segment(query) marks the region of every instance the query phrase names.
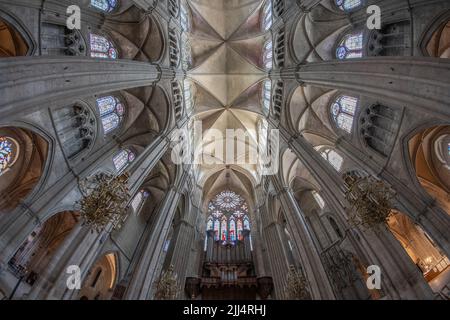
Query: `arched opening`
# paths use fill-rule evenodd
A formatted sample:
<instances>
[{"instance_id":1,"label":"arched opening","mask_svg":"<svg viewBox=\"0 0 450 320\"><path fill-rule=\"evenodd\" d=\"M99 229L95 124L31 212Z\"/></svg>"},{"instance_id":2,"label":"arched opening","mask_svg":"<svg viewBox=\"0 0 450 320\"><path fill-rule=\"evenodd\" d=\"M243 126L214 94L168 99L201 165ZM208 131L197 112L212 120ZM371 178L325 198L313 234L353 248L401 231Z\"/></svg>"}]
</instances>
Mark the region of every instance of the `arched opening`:
<instances>
[{"instance_id":1,"label":"arched opening","mask_svg":"<svg viewBox=\"0 0 450 320\"><path fill-rule=\"evenodd\" d=\"M125 108L124 104L120 100L120 99L114 96L106 96L100 98L96 100L97 107L100 114L103 130L104 134L106 135L114 131L118 128L123 121L125 114Z\"/></svg>"},{"instance_id":2,"label":"arched opening","mask_svg":"<svg viewBox=\"0 0 450 320\"><path fill-rule=\"evenodd\" d=\"M363 32L359 31L360 32L354 32L346 34L342 39L337 47L336 52L336 58L340 60L352 59L357 58L362 58L363 56L364 39Z\"/></svg>"},{"instance_id":3,"label":"arched opening","mask_svg":"<svg viewBox=\"0 0 450 320\"><path fill-rule=\"evenodd\" d=\"M113 163L117 173L121 173L125 169L133 162L136 157L135 153L129 149L124 149L120 151L113 157Z\"/></svg>"},{"instance_id":4,"label":"arched opening","mask_svg":"<svg viewBox=\"0 0 450 320\"><path fill-rule=\"evenodd\" d=\"M205 255L203 263L201 283L202 299L256 299L257 283L252 257L252 250L250 230L249 206L243 196L232 190L226 189L213 196L207 204Z\"/></svg>"},{"instance_id":5,"label":"arched opening","mask_svg":"<svg viewBox=\"0 0 450 320\"><path fill-rule=\"evenodd\" d=\"M41 273L44 273L50 261L58 249L79 221L79 216L77 212L69 211L65 211L52 216L41 225L35 228L33 231L22 244L8 263L9 270L18 278L22 278L27 285L32 286L38 280Z\"/></svg>"},{"instance_id":6,"label":"arched opening","mask_svg":"<svg viewBox=\"0 0 450 320\"><path fill-rule=\"evenodd\" d=\"M268 79L263 82L262 83L261 96L262 106L262 110L264 115L268 115L270 111L271 102L272 98L272 81Z\"/></svg>"},{"instance_id":7,"label":"arched opening","mask_svg":"<svg viewBox=\"0 0 450 320\"><path fill-rule=\"evenodd\" d=\"M413 222L408 216L396 210L392 210L392 214L389 219L388 226L391 231L400 243L421 272L434 291L439 292L446 283L440 279L450 277L450 261L446 255L441 251L421 227Z\"/></svg>"},{"instance_id":8,"label":"arched opening","mask_svg":"<svg viewBox=\"0 0 450 320\"><path fill-rule=\"evenodd\" d=\"M109 40L105 37L100 35L94 34L90 34L90 55L92 58L113 59L118 59L118 52L115 45Z\"/></svg>"},{"instance_id":9,"label":"arched opening","mask_svg":"<svg viewBox=\"0 0 450 320\"><path fill-rule=\"evenodd\" d=\"M444 125L442 126L435 126L419 132L410 139L408 144L411 162L415 171L416 176L420 184L429 195L436 200L439 205L450 215L450 125Z\"/></svg>"},{"instance_id":10,"label":"arched opening","mask_svg":"<svg viewBox=\"0 0 450 320\"><path fill-rule=\"evenodd\" d=\"M118 5L118 0L90 0L90 2L91 6L99 10L104 12L109 13L117 9Z\"/></svg>"},{"instance_id":11,"label":"arched opening","mask_svg":"<svg viewBox=\"0 0 450 320\"><path fill-rule=\"evenodd\" d=\"M25 56L29 53L29 47L25 40L19 32L10 24L4 20L0 18L0 58L8 57Z\"/></svg>"},{"instance_id":12,"label":"arched opening","mask_svg":"<svg viewBox=\"0 0 450 320\"><path fill-rule=\"evenodd\" d=\"M272 39L268 39L265 43L264 45L263 52L263 64L266 70L271 70L273 66L273 44Z\"/></svg>"},{"instance_id":13,"label":"arched opening","mask_svg":"<svg viewBox=\"0 0 450 320\"><path fill-rule=\"evenodd\" d=\"M47 141L37 134L28 130L15 127L4 127L0 129L0 212L0 213L12 210L18 206L20 202L24 200L38 183L43 173L44 167L47 157L48 145Z\"/></svg>"},{"instance_id":14,"label":"arched opening","mask_svg":"<svg viewBox=\"0 0 450 320\"><path fill-rule=\"evenodd\" d=\"M111 298L116 283L118 268L116 255L112 252L101 257L93 266L90 270L79 293L80 300L108 300Z\"/></svg>"},{"instance_id":15,"label":"arched opening","mask_svg":"<svg viewBox=\"0 0 450 320\"><path fill-rule=\"evenodd\" d=\"M320 146L316 147L316 149L322 156L325 160L327 160L335 170L339 172L342 168L344 162L344 158L335 150L332 148L325 146Z\"/></svg>"},{"instance_id":16,"label":"arched opening","mask_svg":"<svg viewBox=\"0 0 450 320\"><path fill-rule=\"evenodd\" d=\"M335 3L338 8L342 10L347 12L355 10L362 6L362 1L360 0L334 0Z\"/></svg>"},{"instance_id":17,"label":"arched opening","mask_svg":"<svg viewBox=\"0 0 450 320\"><path fill-rule=\"evenodd\" d=\"M223 245L236 245L238 241L244 241L244 230L250 231L250 221L248 215L248 207L247 203L241 195L229 190L225 190L215 196L210 202L208 206L207 231L214 230L214 240L219 242Z\"/></svg>"},{"instance_id":18,"label":"arched opening","mask_svg":"<svg viewBox=\"0 0 450 320\"><path fill-rule=\"evenodd\" d=\"M426 51L431 57L446 58L450 58L450 19L441 24L433 34L426 47Z\"/></svg>"},{"instance_id":19,"label":"arched opening","mask_svg":"<svg viewBox=\"0 0 450 320\"><path fill-rule=\"evenodd\" d=\"M355 97L351 96L343 95L339 95L333 102L330 109L332 119L337 127L350 135L353 131L355 115L359 104L359 99Z\"/></svg>"},{"instance_id":20,"label":"arched opening","mask_svg":"<svg viewBox=\"0 0 450 320\"><path fill-rule=\"evenodd\" d=\"M273 17L272 0L267 0L262 9L261 23L261 27L263 31L267 31L272 27L273 21Z\"/></svg>"}]
</instances>

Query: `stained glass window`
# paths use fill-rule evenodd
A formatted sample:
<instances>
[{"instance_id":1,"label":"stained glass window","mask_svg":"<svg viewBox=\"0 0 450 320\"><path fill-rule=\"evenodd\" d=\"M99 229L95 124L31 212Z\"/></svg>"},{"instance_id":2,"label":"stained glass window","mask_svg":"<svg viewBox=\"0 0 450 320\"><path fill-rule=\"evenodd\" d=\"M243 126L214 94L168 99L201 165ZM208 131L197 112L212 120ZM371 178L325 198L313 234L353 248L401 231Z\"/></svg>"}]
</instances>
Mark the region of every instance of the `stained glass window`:
<instances>
[{"instance_id":1,"label":"stained glass window","mask_svg":"<svg viewBox=\"0 0 450 320\"><path fill-rule=\"evenodd\" d=\"M262 24L263 30L266 31L270 29L272 25L273 21L272 1L271 0L267 0L263 9L263 13Z\"/></svg>"},{"instance_id":2,"label":"stained glass window","mask_svg":"<svg viewBox=\"0 0 450 320\"><path fill-rule=\"evenodd\" d=\"M336 5L342 10L347 11L349 11L355 9L360 6L362 5L361 0L335 0Z\"/></svg>"},{"instance_id":3,"label":"stained glass window","mask_svg":"<svg viewBox=\"0 0 450 320\"><path fill-rule=\"evenodd\" d=\"M215 196L210 202L208 206L208 211L209 215L206 224L206 230L214 230L214 237L215 241L219 241L223 244L229 244L234 245L238 240L243 241L243 232L244 228L249 229L250 225L248 215L248 207L246 201L241 196L230 190L225 190Z\"/></svg>"},{"instance_id":4,"label":"stained glass window","mask_svg":"<svg viewBox=\"0 0 450 320\"><path fill-rule=\"evenodd\" d=\"M145 200L149 195L149 193L145 190L140 190L133 199L131 203L131 205L134 211L136 212L140 207Z\"/></svg>"},{"instance_id":5,"label":"stained glass window","mask_svg":"<svg viewBox=\"0 0 450 320\"><path fill-rule=\"evenodd\" d=\"M216 196L215 201L216 205L223 209L227 209L236 208L239 204L241 200L240 196L235 193L231 191L223 191L218 195Z\"/></svg>"},{"instance_id":6,"label":"stained glass window","mask_svg":"<svg viewBox=\"0 0 450 320\"><path fill-rule=\"evenodd\" d=\"M236 222L234 217L232 215L229 220L230 220L229 225L229 238L231 242L235 242L236 240Z\"/></svg>"},{"instance_id":7,"label":"stained glass window","mask_svg":"<svg viewBox=\"0 0 450 320\"><path fill-rule=\"evenodd\" d=\"M263 62L266 69L268 70L272 69L273 65L273 44L271 39L267 41L264 46L263 58Z\"/></svg>"},{"instance_id":8,"label":"stained glass window","mask_svg":"<svg viewBox=\"0 0 450 320\"><path fill-rule=\"evenodd\" d=\"M363 55L363 35L362 31L358 33L350 34L346 35L336 50L336 57L341 60L348 59L357 58L361 58Z\"/></svg>"},{"instance_id":9,"label":"stained glass window","mask_svg":"<svg viewBox=\"0 0 450 320\"><path fill-rule=\"evenodd\" d=\"M222 217L221 226L221 241L226 242L228 240L227 225L227 219L224 215L224 217Z\"/></svg>"},{"instance_id":10,"label":"stained glass window","mask_svg":"<svg viewBox=\"0 0 450 320\"><path fill-rule=\"evenodd\" d=\"M219 240L220 224L219 220L217 219L215 219L214 222L214 237L215 241L218 241Z\"/></svg>"},{"instance_id":11,"label":"stained glass window","mask_svg":"<svg viewBox=\"0 0 450 320\"><path fill-rule=\"evenodd\" d=\"M238 219L237 224L237 230L238 240L243 240L243 233L242 235L243 229L243 224L242 219Z\"/></svg>"},{"instance_id":12,"label":"stained glass window","mask_svg":"<svg viewBox=\"0 0 450 320\"><path fill-rule=\"evenodd\" d=\"M116 59L117 59L118 55L116 48L114 46L109 40L102 36L94 34L90 34L90 52L91 57L95 58Z\"/></svg>"},{"instance_id":13,"label":"stained glass window","mask_svg":"<svg viewBox=\"0 0 450 320\"><path fill-rule=\"evenodd\" d=\"M325 206L325 203L321 195L316 191L312 191L312 194L317 203L322 210Z\"/></svg>"},{"instance_id":14,"label":"stained glass window","mask_svg":"<svg viewBox=\"0 0 450 320\"><path fill-rule=\"evenodd\" d=\"M246 230L250 230L250 222L247 216L245 216L243 220L244 228Z\"/></svg>"},{"instance_id":15,"label":"stained glass window","mask_svg":"<svg viewBox=\"0 0 450 320\"><path fill-rule=\"evenodd\" d=\"M105 12L110 12L112 11L116 8L117 4L117 0L91 0L91 5L96 8Z\"/></svg>"},{"instance_id":16,"label":"stained glass window","mask_svg":"<svg viewBox=\"0 0 450 320\"><path fill-rule=\"evenodd\" d=\"M342 129L348 133L352 133L354 118L358 102L358 98L347 96L340 96L333 104L331 108L331 113L334 120L337 126Z\"/></svg>"},{"instance_id":17,"label":"stained glass window","mask_svg":"<svg viewBox=\"0 0 450 320\"><path fill-rule=\"evenodd\" d=\"M97 99L97 107L99 111L105 135L117 128L123 119L124 113L125 113L125 109L122 103L116 97L108 96Z\"/></svg>"},{"instance_id":18,"label":"stained glass window","mask_svg":"<svg viewBox=\"0 0 450 320\"><path fill-rule=\"evenodd\" d=\"M131 151L127 149L121 151L116 155L114 156L113 161L116 171L119 172L123 170L125 168L132 162L133 162L135 158L135 154Z\"/></svg>"},{"instance_id":19,"label":"stained glass window","mask_svg":"<svg viewBox=\"0 0 450 320\"><path fill-rule=\"evenodd\" d=\"M14 164L17 159L18 153L18 144L12 138L0 136L0 175L4 174Z\"/></svg>"},{"instance_id":20,"label":"stained glass window","mask_svg":"<svg viewBox=\"0 0 450 320\"><path fill-rule=\"evenodd\" d=\"M213 230L213 219L211 218L209 218L207 222L207 226L206 230L209 231L209 230Z\"/></svg>"},{"instance_id":21,"label":"stained glass window","mask_svg":"<svg viewBox=\"0 0 450 320\"><path fill-rule=\"evenodd\" d=\"M269 113L271 101L272 93L272 84L271 80L265 80L262 87L262 96L263 110L264 114L268 115Z\"/></svg>"},{"instance_id":22,"label":"stained glass window","mask_svg":"<svg viewBox=\"0 0 450 320\"><path fill-rule=\"evenodd\" d=\"M329 148L328 148L321 150L321 155L338 171L340 171L341 168L343 163L343 157L341 156L335 151Z\"/></svg>"}]
</instances>

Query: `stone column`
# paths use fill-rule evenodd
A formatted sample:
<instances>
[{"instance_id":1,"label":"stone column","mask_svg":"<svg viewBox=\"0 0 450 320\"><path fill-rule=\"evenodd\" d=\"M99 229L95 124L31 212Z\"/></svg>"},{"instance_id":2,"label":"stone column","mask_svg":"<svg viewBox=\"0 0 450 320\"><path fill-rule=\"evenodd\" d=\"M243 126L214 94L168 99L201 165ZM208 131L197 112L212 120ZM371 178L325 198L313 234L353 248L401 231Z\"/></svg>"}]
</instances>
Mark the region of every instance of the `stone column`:
<instances>
[{"instance_id":1,"label":"stone column","mask_svg":"<svg viewBox=\"0 0 450 320\"><path fill-rule=\"evenodd\" d=\"M273 221L268 225L263 228L264 232L264 237L269 257L270 265L274 287L274 294L276 299L286 299L287 278L286 276L288 272L289 268L289 264L288 255L285 247L282 242L282 236L281 238L282 231L281 227L277 222Z\"/></svg>"},{"instance_id":2,"label":"stone column","mask_svg":"<svg viewBox=\"0 0 450 320\"><path fill-rule=\"evenodd\" d=\"M262 236L259 232L258 228L252 228L251 233L254 240L253 245L253 258L255 266L256 274L257 272L258 277L264 277L268 275L267 267L265 263L263 255L262 240ZM255 217L259 217L254 225L258 225L262 223L261 220L261 213L262 207L255 210Z\"/></svg>"},{"instance_id":3,"label":"stone column","mask_svg":"<svg viewBox=\"0 0 450 320\"><path fill-rule=\"evenodd\" d=\"M164 200L159 209L158 216L152 229L149 234L144 248L139 258L125 295L125 299L137 300L145 300L153 298L154 288L155 283L160 275L158 268L159 263L163 250L164 243L170 230L171 224L181 196L180 192L186 182L187 173L185 171L179 182L178 186L172 187L168 192Z\"/></svg>"},{"instance_id":4,"label":"stone column","mask_svg":"<svg viewBox=\"0 0 450 320\"><path fill-rule=\"evenodd\" d=\"M181 220L176 228L175 234L172 240L172 248L164 264L163 269L166 270L171 264L174 268L174 271L177 276L179 290L177 295L177 299L184 299L184 290L187 273L189 259L189 255L186 254L190 252L192 243L194 239L194 228L192 224L185 220Z\"/></svg>"},{"instance_id":5,"label":"stone column","mask_svg":"<svg viewBox=\"0 0 450 320\"><path fill-rule=\"evenodd\" d=\"M37 281L33 286L27 299L52 299L69 299L76 294L79 290L69 290L67 286L67 281L70 275L66 273L68 266L72 265L79 266L81 271L81 280L85 277L96 257L97 253L101 248L102 244L108 235L107 229L101 233L93 232L87 227L82 227L80 222L56 251L49 263L44 273L40 274Z\"/></svg>"},{"instance_id":6,"label":"stone column","mask_svg":"<svg viewBox=\"0 0 450 320\"><path fill-rule=\"evenodd\" d=\"M293 241L295 242L295 247L298 251L297 253L301 260L300 262L306 276L309 281L312 299L334 299L335 297L332 286L322 263L320 256L320 251L314 242L313 237L308 228L304 213L301 210L297 202L289 189L282 189L279 196L285 216L290 226L293 231L291 236Z\"/></svg>"}]
</instances>

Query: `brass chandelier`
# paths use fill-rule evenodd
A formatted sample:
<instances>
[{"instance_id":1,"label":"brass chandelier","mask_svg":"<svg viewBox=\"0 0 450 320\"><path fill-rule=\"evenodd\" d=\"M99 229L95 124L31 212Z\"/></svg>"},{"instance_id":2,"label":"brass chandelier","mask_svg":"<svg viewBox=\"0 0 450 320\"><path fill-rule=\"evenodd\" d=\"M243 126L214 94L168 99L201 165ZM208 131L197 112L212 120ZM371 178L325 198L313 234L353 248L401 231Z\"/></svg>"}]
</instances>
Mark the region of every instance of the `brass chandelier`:
<instances>
[{"instance_id":1,"label":"brass chandelier","mask_svg":"<svg viewBox=\"0 0 450 320\"><path fill-rule=\"evenodd\" d=\"M309 293L307 287L307 283L306 279L301 272L297 270L297 269L294 265L290 265L289 270L287 277L287 293L288 299L293 300L304 300L309 299Z\"/></svg>"},{"instance_id":2,"label":"brass chandelier","mask_svg":"<svg viewBox=\"0 0 450 320\"><path fill-rule=\"evenodd\" d=\"M174 270L174 266L170 265L168 269L163 272L156 286L155 299L160 300L174 300L178 294L179 291L178 286L177 276Z\"/></svg>"},{"instance_id":3,"label":"brass chandelier","mask_svg":"<svg viewBox=\"0 0 450 320\"><path fill-rule=\"evenodd\" d=\"M111 224L113 229L119 228L126 215L128 202L130 198L127 184L128 184L129 175L126 173L118 176L102 173L85 179L80 182L80 188L85 196L77 203L80 205L80 215L83 219L83 224L89 226L94 231L101 232L105 229L107 225Z\"/></svg>"},{"instance_id":4,"label":"brass chandelier","mask_svg":"<svg viewBox=\"0 0 450 320\"><path fill-rule=\"evenodd\" d=\"M395 191L383 181L371 176L360 177L352 174L347 174L344 178L347 188L345 196L353 208L349 216L349 221L352 226L362 225L369 229L374 229L381 225L386 224L391 213L392 205L392 200L395 196Z\"/></svg>"}]
</instances>

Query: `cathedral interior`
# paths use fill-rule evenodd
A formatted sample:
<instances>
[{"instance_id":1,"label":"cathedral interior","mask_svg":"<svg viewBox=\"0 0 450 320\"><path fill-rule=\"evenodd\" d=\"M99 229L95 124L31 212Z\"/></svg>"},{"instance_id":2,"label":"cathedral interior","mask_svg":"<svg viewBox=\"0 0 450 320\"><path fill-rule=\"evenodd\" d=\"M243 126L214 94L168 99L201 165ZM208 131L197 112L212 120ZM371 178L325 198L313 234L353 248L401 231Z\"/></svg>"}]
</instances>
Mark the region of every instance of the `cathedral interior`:
<instances>
[{"instance_id":1,"label":"cathedral interior","mask_svg":"<svg viewBox=\"0 0 450 320\"><path fill-rule=\"evenodd\" d=\"M450 0L0 0L0 300L450 300ZM380 25L371 28L369 21L378 12Z\"/></svg>"}]
</instances>

